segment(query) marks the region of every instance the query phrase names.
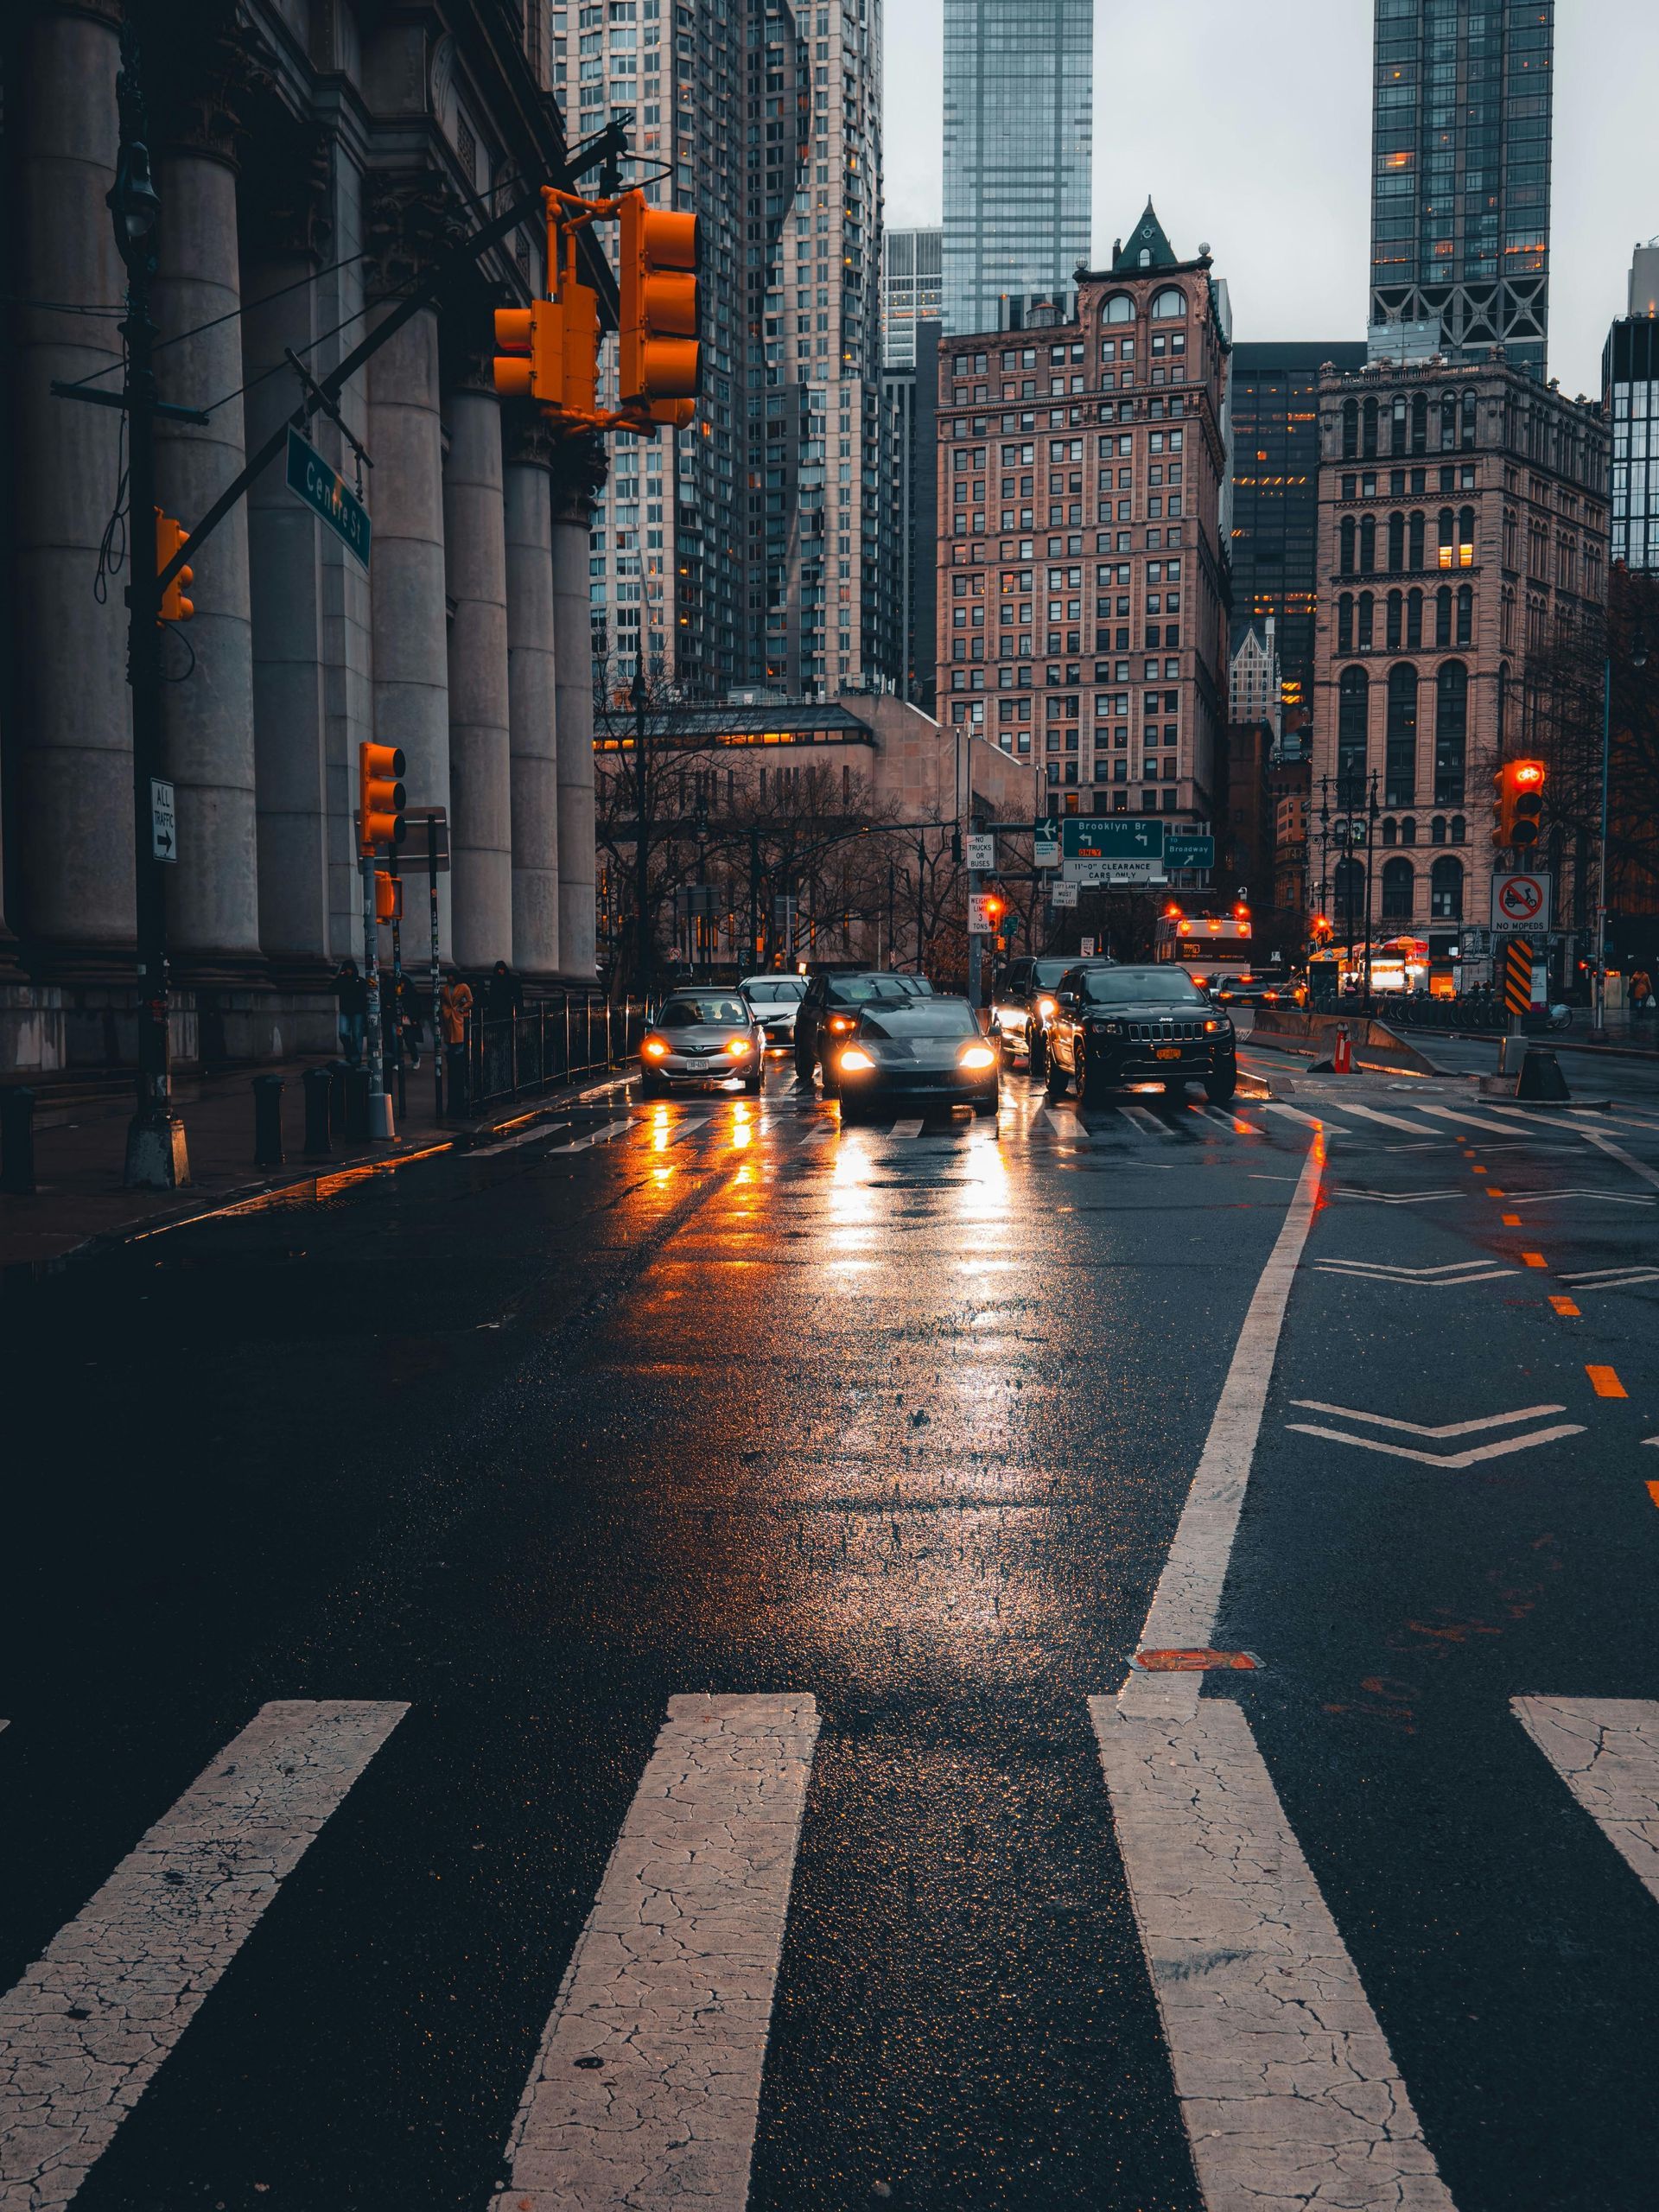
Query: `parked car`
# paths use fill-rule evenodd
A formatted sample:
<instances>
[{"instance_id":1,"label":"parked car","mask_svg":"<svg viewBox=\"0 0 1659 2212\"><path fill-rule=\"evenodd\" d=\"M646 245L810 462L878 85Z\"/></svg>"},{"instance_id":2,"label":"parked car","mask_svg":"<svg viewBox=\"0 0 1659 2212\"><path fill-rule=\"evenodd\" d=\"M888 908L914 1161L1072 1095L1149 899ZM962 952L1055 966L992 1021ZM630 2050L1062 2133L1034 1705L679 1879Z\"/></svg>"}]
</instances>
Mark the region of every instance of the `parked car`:
<instances>
[{"instance_id":1,"label":"parked car","mask_svg":"<svg viewBox=\"0 0 1659 2212\"><path fill-rule=\"evenodd\" d=\"M1063 978L1056 994L1059 1007L1050 1028L1046 1094L1053 1101L1073 1087L1084 1103L1136 1081L1159 1080L1173 1091L1187 1082L1202 1082L1211 1102L1222 1105L1232 1100L1237 1083L1236 1032L1230 1020L1179 967L1165 965L1074 968Z\"/></svg>"},{"instance_id":2,"label":"parked car","mask_svg":"<svg viewBox=\"0 0 1659 2212\"><path fill-rule=\"evenodd\" d=\"M969 1105L978 1115L993 1118L998 1111L1000 1054L964 998L911 995L868 1002L860 1012L849 1039L831 1050L843 1123L863 1122L898 1105L942 1106Z\"/></svg>"},{"instance_id":3,"label":"parked car","mask_svg":"<svg viewBox=\"0 0 1659 2212\"><path fill-rule=\"evenodd\" d=\"M836 1095L833 1048L849 1039L862 1008L882 1001L900 1002L933 995L926 977L880 971L821 972L810 978L796 1015L793 1042L796 1070L801 1090L810 1091L817 1077L826 1097Z\"/></svg>"},{"instance_id":4,"label":"parked car","mask_svg":"<svg viewBox=\"0 0 1659 2212\"><path fill-rule=\"evenodd\" d=\"M760 1092L764 1078L765 1034L747 1000L741 993L727 989L681 989L672 993L645 1033L640 1047L641 1094L658 1097L677 1085L728 1085L738 1080L750 1096Z\"/></svg>"},{"instance_id":5,"label":"parked car","mask_svg":"<svg viewBox=\"0 0 1659 2212\"><path fill-rule=\"evenodd\" d=\"M767 1049L785 1049L793 1043L797 1012L807 988L806 980L798 975L776 973L753 976L742 980L739 988L752 1006L764 1031Z\"/></svg>"},{"instance_id":6,"label":"parked car","mask_svg":"<svg viewBox=\"0 0 1659 2212\"><path fill-rule=\"evenodd\" d=\"M1112 965L1108 956L1098 956L1097 960L1081 963L1075 955L1046 957L1023 957L1012 961L1002 972L993 991L994 1026L1004 1052L1015 1059L1025 1058L1030 1076L1039 1080L1046 1071L1046 1030L1058 1008L1054 994L1067 970L1082 964Z\"/></svg>"}]
</instances>

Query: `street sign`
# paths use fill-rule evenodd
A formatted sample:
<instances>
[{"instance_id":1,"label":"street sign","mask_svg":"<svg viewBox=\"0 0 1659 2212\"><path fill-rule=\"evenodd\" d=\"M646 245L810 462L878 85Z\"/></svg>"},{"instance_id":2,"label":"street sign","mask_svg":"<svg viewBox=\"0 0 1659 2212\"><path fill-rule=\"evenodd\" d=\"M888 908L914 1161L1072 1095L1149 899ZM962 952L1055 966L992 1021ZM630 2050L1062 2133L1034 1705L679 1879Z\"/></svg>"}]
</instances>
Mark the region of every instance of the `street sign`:
<instances>
[{"instance_id":1,"label":"street sign","mask_svg":"<svg viewBox=\"0 0 1659 2212\"><path fill-rule=\"evenodd\" d=\"M1063 855L1067 859L1083 858L1149 859L1161 861L1164 851L1164 825L1160 818L1122 817L1069 817L1060 823Z\"/></svg>"},{"instance_id":2,"label":"street sign","mask_svg":"<svg viewBox=\"0 0 1659 2212\"><path fill-rule=\"evenodd\" d=\"M1493 874L1491 887L1494 925L1519 931L1546 931L1549 926L1551 880L1549 875L1526 872Z\"/></svg>"},{"instance_id":3,"label":"street sign","mask_svg":"<svg viewBox=\"0 0 1659 2212\"><path fill-rule=\"evenodd\" d=\"M1093 887L1111 887L1160 883L1166 880L1164 863L1161 858L1117 858L1088 857L1063 861L1062 873L1066 881Z\"/></svg>"},{"instance_id":4,"label":"street sign","mask_svg":"<svg viewBox=\"0 0 1659 2212\"><path fill-rule=\"evenodd\" d=\"M1177 869L1206 871L1213 869L1215 863L1215 841L1212 835L1171 830L1166 832L1164 849L1164 863L1166 870Z\"/></svg>"},{"instance_id":5,"label":"street sign","mask_svg":"<svg viewBox=\"0 0 1659 2212\"><path fill-rule=\"evenodd\" d=\"M1080 957L1085 958L1092 957L1096 950L1096 938L1090 935L1080 938Z\"/></svg>"},{"instance_id":6,"label":"street sign","mask_svg":"<svg viewBox=\"0 0 1659 2212\"><path fill-rule=\"evenodd\" d=\"M410 806L404 810L409 835L402 856L411 871L423 868L429 873L450 873L450 849L447 809L442 806L427 808Z\"/></svg>"},{"instance_id":7,"label":"street sign","mask_svg":"<svg viewBox=\"0 0 1659 2212\"><path fill-rule=\"evenodd\" d=\"M152 820L152 855L156 861L176 865L178 855L174 784L170 781L151 777L150 783Z\"/></svg>"},{"instance_id":8,"label":"street sign","mask_svg":"<svg viewBox=\"0 0 1659 2212\"><path fill-rule=\"evenodd\" d=\"M1079 887L1073 882L1056 881L1050 887L1050 904L1056 908L1076 907L1079 902Z\"/></svg>"},{"instance_id":9,"label":"street sign","mask_svg":"<svg viewBox=\"0 0 1659 2212\"><path fill-rule=\"evenodd\" d=\"M1040 868L1058 868L1061 862L1061 849L1057 823L1045 821L1036 825L1033 839L1033 867Z\"/></svg>"},{"instance_id":10,"label":"street sign","mask_svg":"<svg viewBox=\"0 0 1659 2212\"><path fill-rule=\"evenodd\" d=\"M290 426L288 435L286 478L288 487L319 516L365 568L369 566L372 526L367 511L337 472L298 431Z\"/></svg>"},{"instance_id":11,"label":"street sign","mask_svg":"<svg viewBox=\"0 0 1659 2212\"><path fill-rule=\"evenodd\" d=\"M971 833L964 837L965 864L971 872L993 872L997 866L995 837L988 833Z\"/></svg>"},{"instance_id":12,"label":"street sign","mask_svg":"<svg viewBox=\"0 0 1659 2212\"><path fill-rule=\"evenodd\" d=\"M996 932L996 920L991 911L993 906L999 906L1001 902L987 894L969 896L968 902L968 931L970 936L995 936Z\"/></svg>"}]
</instances>

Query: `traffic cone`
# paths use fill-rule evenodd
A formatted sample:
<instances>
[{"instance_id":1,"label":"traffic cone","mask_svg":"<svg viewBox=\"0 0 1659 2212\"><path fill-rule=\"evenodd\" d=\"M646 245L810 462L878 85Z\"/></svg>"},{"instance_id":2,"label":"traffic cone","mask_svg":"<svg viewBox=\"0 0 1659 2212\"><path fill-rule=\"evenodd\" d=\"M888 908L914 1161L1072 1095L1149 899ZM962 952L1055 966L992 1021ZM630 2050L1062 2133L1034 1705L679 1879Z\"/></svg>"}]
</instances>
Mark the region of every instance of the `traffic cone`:
<instances>
[{"instance_id":1,"label":"traffic cone","mask_svg":"<svg viewBox=\"0 0 1659 2212\"><path fill-rule=\"evenodd\" d=\"M1332 1060L1332 1072L1349 1075L1353 1071L1351 1052L1347 1025L1339 1021Z\"/></svg>"}]
</instances>

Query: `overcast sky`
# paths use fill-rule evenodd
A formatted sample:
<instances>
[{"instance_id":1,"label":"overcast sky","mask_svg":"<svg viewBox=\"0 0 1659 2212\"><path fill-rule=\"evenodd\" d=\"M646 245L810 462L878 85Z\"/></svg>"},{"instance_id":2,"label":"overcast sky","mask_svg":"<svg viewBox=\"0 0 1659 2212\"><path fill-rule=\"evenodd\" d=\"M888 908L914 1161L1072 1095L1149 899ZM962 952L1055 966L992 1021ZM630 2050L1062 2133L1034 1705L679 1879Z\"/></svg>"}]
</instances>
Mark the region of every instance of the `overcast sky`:
<instances>
[{"instance_id":1,"label":"overcast sky","mask_svg":"<svg viewBox=\"0 0 1659 2212\"><path fill-rule=\"evenodd\" d=\"M1206 238L1230 286L1237 338L1363 339L1367 309L1372 0L1188 0L1181 9L1096 0L1093 252L1096 264L1135 221L1149 194L1178 251L1189 255ZM1659 166L1654 137L1659 106L1659 6L1652 0L1558 0L1551 257L1550 369L1567 392L1599 393L1600 353L1610 320L1624 311L1631 245L1659 232ZM942 0L886 0L886 206L889 226L935 224L941 219Z\"/></svg>"}]
</instances>

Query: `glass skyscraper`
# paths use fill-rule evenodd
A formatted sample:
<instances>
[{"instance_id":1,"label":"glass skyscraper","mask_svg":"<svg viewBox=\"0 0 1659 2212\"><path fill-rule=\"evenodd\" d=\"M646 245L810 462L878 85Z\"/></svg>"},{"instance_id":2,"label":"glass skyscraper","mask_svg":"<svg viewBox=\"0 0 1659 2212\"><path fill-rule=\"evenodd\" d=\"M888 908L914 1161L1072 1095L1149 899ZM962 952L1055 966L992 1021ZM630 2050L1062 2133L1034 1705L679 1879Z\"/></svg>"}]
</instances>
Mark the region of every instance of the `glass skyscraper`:
<instances>
[{"instance_id":1,"label":"glass skyscraper","mask_svg":"<svg viewBox=\"0 0 1659 2212\"><path fill-rule=\"evenodd\" d=\"M1628 315L1612 324L1603 356L1603 412L1612 424L1611 508L1611 558L1641 572L1659 572L1659 241L1637 247L1630 280Z\"/></svg>"},{"instance_id":2,"label":"glass skyscraper","mask_svg":"<svg viewBox=\"0 0 1659 2212\"><path fill-rule=\"evenodd\" d=\"M1541 378L1547 347L1554 0L1376 0L1370 349L1373 359L1412 359L1439 352L1455 359L1477 359L1501 342L1511 364Z\"/></svg>"},{"instance_id":3,"label":"glass skyscraper","mask_svg":"<svg viewBox=\"0 0 1659 2212\"><path fill-rule=\"evenodd\" d=\"M944 327L964 335L1002 326L1001 301L1070 300L1076 270L1090 256L1093 0L944 0Z\"/></svg>"}]
</instances>

